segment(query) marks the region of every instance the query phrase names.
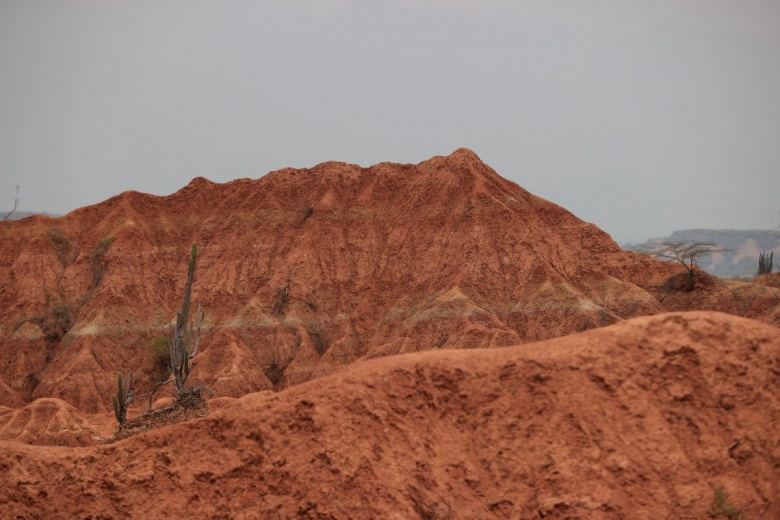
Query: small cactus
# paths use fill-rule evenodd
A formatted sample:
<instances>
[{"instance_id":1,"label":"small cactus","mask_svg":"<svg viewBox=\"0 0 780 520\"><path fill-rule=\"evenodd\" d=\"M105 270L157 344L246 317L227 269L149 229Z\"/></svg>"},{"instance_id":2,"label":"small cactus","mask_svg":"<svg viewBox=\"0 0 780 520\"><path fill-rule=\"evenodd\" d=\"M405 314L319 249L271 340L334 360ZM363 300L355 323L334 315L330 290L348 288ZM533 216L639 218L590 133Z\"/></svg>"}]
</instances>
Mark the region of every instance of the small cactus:
<instances>
[{"instance_id":1,"label":"small cactus","mask_svg":"<svg viewBox=\"0 0 780 520\"><path fill-rule=\"evenodd\" d=\"M118 386L118 393L112 396L112 400L115 416L121 428L126 420L127 409L129 405L133 400L134 388L134 378L132 373L129 374L129 380L126 386L124 383L121 371L117 376Z\"/></svg>"}]
</instances>

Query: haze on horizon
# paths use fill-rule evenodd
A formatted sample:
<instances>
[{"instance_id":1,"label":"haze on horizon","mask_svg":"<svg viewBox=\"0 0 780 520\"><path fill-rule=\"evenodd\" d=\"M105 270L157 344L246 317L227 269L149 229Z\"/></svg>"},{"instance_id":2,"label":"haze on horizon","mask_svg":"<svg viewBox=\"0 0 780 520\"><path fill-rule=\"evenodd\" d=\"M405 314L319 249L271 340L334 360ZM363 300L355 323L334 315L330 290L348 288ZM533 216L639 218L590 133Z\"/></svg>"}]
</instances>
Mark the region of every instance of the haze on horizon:
<instances>
[{"instance_id":1,"label":"haze on horizon","mask_svg":"<svg viewBox=\"0 0 780 520\"><path fill-rule=\"evenodd\" d=\"M383 161L414 163L468 146L501 175L604 229L620 242L640 241L685 228L767 229L780 225L780 4L771 0L544 1L382 0L291 0L49 1L3 0L0 4L0 209L11 209L17 185L21 185L21 210L65 213L131 189L161 195L174 192L199 175L220 183L243 177L255 178L282 167L308 167L331 159L368 166Z\"/></svg>"}]
</instances>

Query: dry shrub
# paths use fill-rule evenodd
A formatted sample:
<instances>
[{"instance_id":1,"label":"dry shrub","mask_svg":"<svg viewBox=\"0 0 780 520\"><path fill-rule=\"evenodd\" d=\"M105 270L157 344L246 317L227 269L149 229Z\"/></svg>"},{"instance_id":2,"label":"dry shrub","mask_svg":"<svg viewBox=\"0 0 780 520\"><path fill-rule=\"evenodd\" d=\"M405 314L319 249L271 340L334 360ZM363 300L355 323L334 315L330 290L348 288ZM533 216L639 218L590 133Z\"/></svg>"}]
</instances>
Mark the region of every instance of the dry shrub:
<instances>
[{"instance_id":1,"label":"dry shrub","mask_svg":"<svg viewBox=\"0 0 780 520\"><path fill-rule=\"evenodd\" d=\"M162 336L157 336L150 341L147 347L151 355L150 363L151 369L151 377L154 382L167 380L171 372L168 339Z\"/></svg>"},{"instance_id":2,"label":"dry shrub","mask_svg":"<svg viewBox=\"0 0 780 520\"><path fill-rule=\"evenodd\" d=\"M207 400L200 394L205 391L211 394L212 390L205 387L193 387L182 394L169 406L161 409L148 411L140 416L126 420L119 430L127 432L118 436L120 438L130 434L143 432L154 428L187 421L187 420L206 416L209 412Z\"/></svg>"}]
</instances>

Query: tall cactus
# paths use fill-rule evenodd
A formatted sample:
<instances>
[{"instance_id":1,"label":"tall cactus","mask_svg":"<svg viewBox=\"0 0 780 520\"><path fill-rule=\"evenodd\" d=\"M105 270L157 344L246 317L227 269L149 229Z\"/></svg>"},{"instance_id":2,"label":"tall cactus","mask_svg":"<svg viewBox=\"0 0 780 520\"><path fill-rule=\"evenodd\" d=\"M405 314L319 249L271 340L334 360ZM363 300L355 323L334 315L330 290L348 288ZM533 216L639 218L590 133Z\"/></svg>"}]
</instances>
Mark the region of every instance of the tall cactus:
<instances>
[{"instance_id":1,"label":"tall cactus","mask_svg":"<svg viewBox=\"0 0 780 520\"><path fill-rule=\"evenodd\" d=\"M759 256L759 260L758 275L771 274L773 270L773 251L767 253L762 251Z\"/></svg>"},{"instance_id":2,"label":"tall cactus","mask_svg":"<svg viewBox=\"0 0 780 520\"><path fill-rule=\"evenodd\" d=\"M112 400L115 416L121 428L126 419L127 409L129 405L133 400L134 394L134 378L132 373L129 374L129 381L127 385L124 384L122 372L117 374L118 386L118 390L117 394L112 396Z\"/></svg>"},{"instance_id":3,"label":"tall cactus","mask_svg":"<svg viewBox=\"0 0 780 520\"><path fill-rule=\"evenodd\" d=\"M192 286L197 259L197 244L193 244L188 267L188 273L181 310L177 314L176 325L169 324L168 331L168 341L171 366L177 393L180 397L185 391L185 382L192 368L192 360L197 354L200 342L200 329L202 317L202 309L199 302L195 315L195 323L188 322L189 318Z\"/></svg>"}]
</instances>

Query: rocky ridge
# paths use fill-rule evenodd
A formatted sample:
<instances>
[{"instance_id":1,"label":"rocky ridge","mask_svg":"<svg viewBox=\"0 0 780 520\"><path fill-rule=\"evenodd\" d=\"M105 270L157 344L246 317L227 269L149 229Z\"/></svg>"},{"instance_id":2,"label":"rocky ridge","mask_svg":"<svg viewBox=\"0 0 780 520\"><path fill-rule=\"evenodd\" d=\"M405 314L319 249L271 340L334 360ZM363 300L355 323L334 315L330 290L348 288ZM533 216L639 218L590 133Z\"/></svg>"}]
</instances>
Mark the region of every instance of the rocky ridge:
<instances>
[{"instance_id":1,"label":"rocky ridge","mask_svg":"<svg viewBox=\"0 0 780 520\"><path fill-rule=\"evenodd\" d=\"M690 294L673 290L676 267L621 248L602 230L499 176L470 150L460 149L449 156L433 158L416 165L383 163L367 168L331 161L309 169L275 171L257 180L243 179L218 185L200 177L166 198L131 191L57 219L40 216L0 224L0 372L0 405L16 410L38 399L59 399L85 413L108 412L117 372L134 371L141 386L155 379L154 337L162 336L179 303L190 244L197 242L201 249L193 297L203 303L205 335L192 381L213 388L220 397L238 397L255 391L285 388L318 377L362 359L433 349L492 348L543 340L669 310L711 309L780 323L775 286L721 281L701 274L700 288Z\"/></svg>"}]
</instances>

